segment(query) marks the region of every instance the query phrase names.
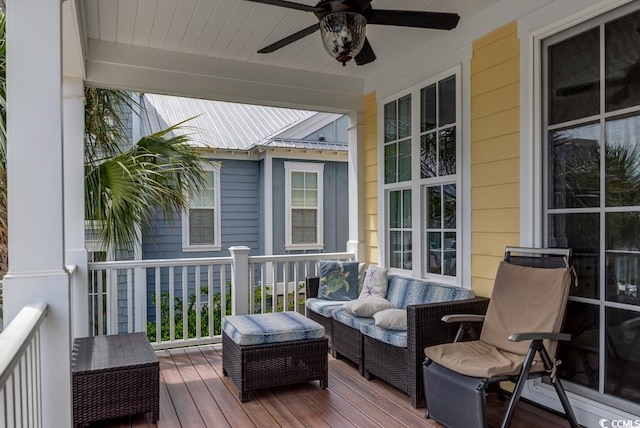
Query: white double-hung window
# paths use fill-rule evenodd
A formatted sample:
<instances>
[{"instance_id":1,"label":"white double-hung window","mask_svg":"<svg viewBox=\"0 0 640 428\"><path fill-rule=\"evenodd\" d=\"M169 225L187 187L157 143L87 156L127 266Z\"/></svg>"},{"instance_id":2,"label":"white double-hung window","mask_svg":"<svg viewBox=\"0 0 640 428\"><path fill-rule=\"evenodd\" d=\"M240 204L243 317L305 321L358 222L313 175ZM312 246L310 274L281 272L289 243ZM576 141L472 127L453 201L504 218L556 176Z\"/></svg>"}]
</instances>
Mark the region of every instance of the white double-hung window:
<instances>
[{"instance_id":1,"label":"white double-hung window","mask_svg":"<svg viewBox=\"0 0 640 428\"><path fill-rule=\"evenodd\" d=\"M221 247L220 195L220 164L215 164L207 167L205 184L200 191L192 195L190 199L189 209L183 214L183 251L219 251Z\"/></svg>"},{"instance_id":2,"label":"white double-hung window","mask_svg":"<svg viewBox=\"0 0 640 428\"><path fill-rule=\"evenodd\" d=\"M285 194L286 214L285 218L286 238L286 250L315 250L323 248L323 178L324 164L307 162L285 162Z\"/></svg>"},{"instance_id":3,"label":"white double-hung window","mask_svg":"<svg viewBox=\"0 0 640 428\"><path fill-rule=\"evenodd\" d=\"M398 97L384 101L380 114L383 118L381 132L382 136L381 171L384 181L382 185L382 197L384 209L384 239L383 252L388 267L411 272L414 276L437 277L454 283L460 274L458 259L460 259L460 206L458 192L460 181L460 166L459 155L461 151L460 130L460 72L456 69L417 86Z\"/></svg>"}]
</instances>

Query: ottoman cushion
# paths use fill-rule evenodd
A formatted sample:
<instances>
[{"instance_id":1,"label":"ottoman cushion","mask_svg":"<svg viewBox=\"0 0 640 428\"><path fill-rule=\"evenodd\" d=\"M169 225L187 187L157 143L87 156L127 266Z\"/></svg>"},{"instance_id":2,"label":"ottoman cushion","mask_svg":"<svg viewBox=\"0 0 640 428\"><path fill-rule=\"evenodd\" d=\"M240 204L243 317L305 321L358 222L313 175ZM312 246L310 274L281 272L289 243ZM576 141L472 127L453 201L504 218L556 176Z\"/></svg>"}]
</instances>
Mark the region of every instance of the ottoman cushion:
<instances>
[{"instance_id":1,"label":"ottoman cushion","mask_svg":"<svg viewBox=\"0 0 640 428\"><path fill-rule=\"evenodd\" d=\"M288 312L261 314L225 316L222 321L222 328L229 338L239 345L243 346L311 339L324 338L324 327L317 323L296 312Z\"/></svg>"}]
</instances>

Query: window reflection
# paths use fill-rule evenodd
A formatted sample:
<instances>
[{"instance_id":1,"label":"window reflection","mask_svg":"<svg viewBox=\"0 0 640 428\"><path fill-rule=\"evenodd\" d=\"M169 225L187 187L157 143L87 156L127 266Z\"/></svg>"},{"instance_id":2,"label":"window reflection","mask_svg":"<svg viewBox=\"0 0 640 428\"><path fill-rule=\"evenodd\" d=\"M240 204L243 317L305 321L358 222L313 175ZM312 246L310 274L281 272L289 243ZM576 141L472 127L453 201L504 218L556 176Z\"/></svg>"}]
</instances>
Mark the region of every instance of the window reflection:
<instances>
[{"instance_id":1,"label":"window reflection","mask_svg":"<svg viewBox=\"0 0 640 428\"><path fill-rule=\"evenodd\" d=\"M606 111L611 111L633 106L640 104L640 31L640 11L605 24L605 97Z\"/></svg>"},{"instance_id":2,"label":"window reflection","mask_svg":"<svg viewBox=\"0 0 640 428\"><path fill-rule=\"evenodd\" d=\"M636 312L613 308L606 308L606 353L605 392L619 397L636 401L640 401L640 313Z\"/></svg>"},{"instance_id":3,"label":"window reflection","mask_svg":"<svg viewBox=\"0 0 640 428\"><path fill-rule=\"evenodd\" d=\"M606 122L606 196L607 206L631 206L640 205L640 116L633 116Z\"/></svg>"},{"instance_id":4,"label":"window reflection","mask_svg":"<svg viewBox=\"0 0 640 428\"><path fill-rule=\"evenodd\" d=\"M638 293L638 288L640 277L640 212L625 212L621 213L606 213L606 231L607 253L606 265L607 299L613 301L630 304L639 305L640 301Z\"/></svg>"},{"instance_id":5,"label":"window reflection","mask_svg":"<svg viewBox=\"0 0 640 428\"><path fill-rule=\"evenodd\" d=\"M570 208L593 207L598 206L600 202L600 127L597 123L569 129L551 131L550 135L549 158L549 169L550 173L549 186L549 208Z\"/></svg>"}]
</instances>

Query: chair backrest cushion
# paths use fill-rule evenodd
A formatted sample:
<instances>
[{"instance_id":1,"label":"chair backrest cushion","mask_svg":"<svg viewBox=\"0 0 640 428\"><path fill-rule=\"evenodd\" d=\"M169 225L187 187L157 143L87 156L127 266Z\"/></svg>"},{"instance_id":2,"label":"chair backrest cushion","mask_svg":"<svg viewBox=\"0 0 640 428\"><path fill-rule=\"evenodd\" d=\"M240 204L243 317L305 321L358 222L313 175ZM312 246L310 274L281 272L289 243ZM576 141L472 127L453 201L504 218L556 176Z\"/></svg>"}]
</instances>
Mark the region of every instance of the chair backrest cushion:
<instances>
[{"instance_id":1,"label":"chair backrest cushion","mask_svg":"<svg viewBox=\"0 0 640 428\"><path fill-rule=\"evenodd\" d=\"M571 274L568 267L558 268L538 268L515 265L502 261L499 266L481 334L480 340L503 350L522 355L526 353L531 341L513 342L508 340L508 336L513 333L534 332L559 332L562 326L566 304L571 283ZM555 354L556 342L550 343L546 340L544 344L552 358Z\"/></svg>"}]
</instances>

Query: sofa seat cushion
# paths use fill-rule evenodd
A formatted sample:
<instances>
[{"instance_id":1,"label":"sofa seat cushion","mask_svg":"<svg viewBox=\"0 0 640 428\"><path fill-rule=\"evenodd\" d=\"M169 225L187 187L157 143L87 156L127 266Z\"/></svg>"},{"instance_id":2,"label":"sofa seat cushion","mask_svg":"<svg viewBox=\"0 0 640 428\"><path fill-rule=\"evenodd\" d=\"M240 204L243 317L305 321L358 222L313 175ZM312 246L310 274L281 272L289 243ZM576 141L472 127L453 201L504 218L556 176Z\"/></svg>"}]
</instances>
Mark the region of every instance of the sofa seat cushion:
<instances>
[{"instance_id":1,"label":"sofa seat cushion","mask_svg":"<svg viewBox=\"0 0 640 428\"><path fill-rule=\"evenodd\" d=\"M473 291L459 287L450 286L438 284L410 278L402 277L395 275L389 275L389 283L386 298L392 303L395 308L405 309L410 305L472 299L475 295Z\"/></svg>"},{"instance_id":2,"label":"sofa seat cushion","mask_svg":"<svg viewBox=\"0 0 640 428\"><path fill-rule=\"evenodd\" d=\"M361 333L384 343L401 348L407 348L407 330L392 330L379 327L374 324L362 324L360 328Z\"/></svg>"},{"instance_id":3,"label":"sofa seat cushion","mask_svg":"<svg viewBox=\"0 0 640 428\"><path fill-rule=\"evenodd\" d=\"M336 309L341 307L345 303L341 301L335 301L323 299L313 298L308 298L306 301L306 308L316 313L328 318L332 318L332 312Z\"/></svg>"},{"instance_id":4,"label":"sofa seat cushion","mask_svg":"<svg viewBox=\"0 0 640 428\"><path fill-rule=\"evenodd\" d=\"M222 328L229 338L239 345L254 345L311 339L323 338L325 332L323 326L299 313L288 311L289 312L243 315L235 315L225 316L222 321Z\"/></svg>"},{"instance_id":5,"label":"sofa seat cushion","mask_svg":"<svg viewBox=\"0 0 640 428\"><path fill-rule=\"evenodd\" d=\"M369 324L374 325L374 318L362 317L355 315L348 310L343 308L338 308L333 311L332 316L335 320L357 330L361 330L361 326Z\"/></svg>"}]
</instances>

